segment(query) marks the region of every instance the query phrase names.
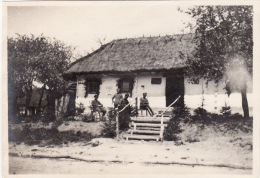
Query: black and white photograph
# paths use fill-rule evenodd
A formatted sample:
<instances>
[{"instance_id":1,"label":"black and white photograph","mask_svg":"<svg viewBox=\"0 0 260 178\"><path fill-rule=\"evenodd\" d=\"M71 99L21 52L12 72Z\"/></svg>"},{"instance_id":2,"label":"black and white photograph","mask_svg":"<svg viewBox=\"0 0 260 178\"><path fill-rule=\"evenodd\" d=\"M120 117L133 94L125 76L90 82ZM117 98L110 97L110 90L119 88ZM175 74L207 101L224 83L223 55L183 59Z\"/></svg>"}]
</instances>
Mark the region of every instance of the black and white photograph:
<instances>
[{"instance_id":1,"label":"black and white photograph","mask_svg":"<svg viewBox=\"0 0 260 178\"><path fill-rule=\"evenodd\" d=\"M21 176L81 175L88 177L114 175L118 177L125 175L130 177L151 175L160 177L183 176L187 175L201 177L208 175L227 177L232 176L258 177L259 152L259 45L259 4L255 1L240 1L221 4L189 1L118 1L60 2L3 2L3 10L3 51L3 60L6 65L6 90L3 117L3 161L3 172L6 177Z\"/></svg>"}]
</instances>

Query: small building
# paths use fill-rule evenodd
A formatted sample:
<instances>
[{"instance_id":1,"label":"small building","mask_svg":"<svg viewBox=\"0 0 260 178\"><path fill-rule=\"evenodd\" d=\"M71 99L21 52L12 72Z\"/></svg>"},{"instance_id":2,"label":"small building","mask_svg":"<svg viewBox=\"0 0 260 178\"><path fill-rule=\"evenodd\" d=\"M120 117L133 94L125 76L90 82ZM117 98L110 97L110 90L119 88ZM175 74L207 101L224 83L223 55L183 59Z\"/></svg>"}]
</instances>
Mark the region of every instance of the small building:
<instances>
[{"instance_id":1,"label":"small building","mask_svg":"<svg viewBox=\"0 0 260 178\"><path fill-rule=\"evenodd\" d=\"M92 53L74 62L65 73L65 76L77 82L76 99L76 108L83 105L87 108L93 99L95 94L99 94L99 100L103 103L105 107L112 107L112 96L116 93L116 89L119 88L123 94L130 93L130 100L136 97L142 97L142 92L147 92L150 105L154 110L164 108L171 104L180 94L182 96L178 104L185 105L191 109L195 109L203 104L204 108L211 112L219 112L223 106L227 105L231 106L233 112L243 113L242 108L241 94L238 92L233 92L229 97L226 93L225 86L225 82L221 81L217 83L213 82L208 82L202 79L196 81L192 81L188 78L184 76L185 66L185 62L187 58L187 54L191 54L195 46L193 39L193 34L188 34L184 35L178 35L158 37L147 37L124 39L115 40L104 45ZM248 101L251 110L252 108L252 80L248 80Z\"/></svg>"},{"instance_id":2,"label":"small building","mask_svg":"<svg viewBox=\"0 0 260 178\"><path fill-rule=\"evenodd\" d=\"M26 96L22 97L17 99L18 113L19 115L24 116L32 116L37 114L41 114L38 112L42 112L46 106L47 104L46 98L46 94L44 92L42 98L41 104L39 107L39 103L41 98L42 93L42 89L40 88L35 88L32 90L32 94L30 99L29 104L30 105L26 106Z\"/></svg>"}]
</instances>

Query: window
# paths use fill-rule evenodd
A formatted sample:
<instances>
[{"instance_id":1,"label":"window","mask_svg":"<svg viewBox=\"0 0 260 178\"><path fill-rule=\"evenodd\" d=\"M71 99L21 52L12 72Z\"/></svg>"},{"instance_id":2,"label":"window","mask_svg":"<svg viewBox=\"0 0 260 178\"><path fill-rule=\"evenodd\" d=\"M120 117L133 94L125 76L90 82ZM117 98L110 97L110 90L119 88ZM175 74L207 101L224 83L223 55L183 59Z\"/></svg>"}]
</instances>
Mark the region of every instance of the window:
<instances>
[{"instance_id":1,"label":"window","mask_svg":"<svg viewBox=\"0 0 260 178\"><path fill-rule=\"evenodd\" d=\"M130 95L131 96L132 96L132 92L134 87L134 76L128 75L123 75L125 76L121 76L119 80L117 80L117 86L119 90L120 88L121 93L129 93Z\"/></svg>"},{"instance_id":2,"label":"window","mask_svg":"<svg viewBox=\"0 0 260 178\"><path fill-rule=\"evenodd\" d=\"M130 82L128 81L122 81L122 84L121 88L122 92L130 92Z\"/></svg>"},{"instance_id":3,"label":"window","mask_svg":"<svg viewBox=\"0 0 260 178\"><path fill-rule=\"evenodd\" d=\"M86 82L86 94L85 98L87 95L88 94L97 94L99 93L100 83L101 85L101 80L99 79L87 79Z\"/></svg>"},{"instance_id":4,"label":"window","mask_svg":"<svg viewBox=\"0 0 260 178\"><path fill-rule=\"evenodd\" d=\"M96 94L99 90L99 83L95 81L90 81L92 82L88 82L88 93L92 94Z\"/></svg>"},{"instance_id":5,"label":"window","mask_svg":"<svg viewBox=\"0 0 260 178\"><path fill-rule=\"evenodd\" d=\"M161 78L152 78L151 80L151 84L161 84L162 80Z\"/></svg>"}]
</instances>

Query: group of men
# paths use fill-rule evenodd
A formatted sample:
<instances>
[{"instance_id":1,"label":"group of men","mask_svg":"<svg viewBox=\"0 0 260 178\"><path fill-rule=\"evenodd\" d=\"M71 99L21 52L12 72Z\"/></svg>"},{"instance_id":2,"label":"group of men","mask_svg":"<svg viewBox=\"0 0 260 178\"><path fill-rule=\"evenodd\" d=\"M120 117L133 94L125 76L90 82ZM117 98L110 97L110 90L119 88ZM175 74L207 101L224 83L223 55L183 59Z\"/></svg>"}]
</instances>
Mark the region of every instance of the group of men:
<instances>
[{"instance_id":1,"label":"group of men","mask_svg":"<svg viewBox=\"0 0 260 178\"><path fill-rule=\"evenodd\" d=\"M122 94L121 94L119 89L117 89L117 93L112 97L112 103L114 104L114 108L117 109L121 109L125 107L125 106L129 104L128 98L130 94L126 93L124 99ZM140 109L143 110L147 110L150 115L152 116L154 115L153 111L149 105L149 102L147 98L147 93L143 93L143 97L141 98L140 99ZM103 116L106 114L106 110L105 109L101 103L98 99L98 95L96 95L95 94L94 99L91 104L93 108L94 111L102 112Z\"/></svg>"}]
</instances>

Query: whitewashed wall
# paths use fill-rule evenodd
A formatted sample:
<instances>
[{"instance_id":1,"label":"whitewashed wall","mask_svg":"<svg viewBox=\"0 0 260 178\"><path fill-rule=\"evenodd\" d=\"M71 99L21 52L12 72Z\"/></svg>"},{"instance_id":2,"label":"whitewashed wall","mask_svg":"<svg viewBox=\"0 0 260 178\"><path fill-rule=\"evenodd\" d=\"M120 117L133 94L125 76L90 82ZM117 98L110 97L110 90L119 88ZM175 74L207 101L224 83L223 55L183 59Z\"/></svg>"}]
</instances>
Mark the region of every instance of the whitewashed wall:
<instances>
[{"instance_id":1,"label":"whitewashed wall","mask_svg":"<svg viewBox=\"0 0 260 178\"><path fill-rule=\"evenodd\" d=\"M148 97L150 106L153 107L160 107L158 108L166 107L166 100L165 93L166 79L167 78L163 77L162 73L157 74L147 73L142 73L137 76L137 79L134 90L134 97L139 97L138 100L139 102L140 97L142 97L144 92L146 92ZM162 80L161 84L151 84L151 79L153 78L162 78Z\"/></svg>"},{"instance_id":2,"label":"whitewashed wall","mask_svg":"<svg viewBox=\"0 0 260 178\"><path fill-rule=\"evenodd\" d=\"M242 108L241 94L238 92L233 93L228 97L224 88L226 83L220 82L217 84L213 82L209 82L207 85L205 80L200 80L199 84L193 84L189 83L186 77L184 83L185 89L185 93L184 100L186 105L193 110L198 107L202 105L202 99L204 99L204 108L210 112L219 113L222 107L226 104L231 107L233 113L243 113ZM166 99L165 95L166 79L162 73L157 74L149 73L141 73L136 76L133 91L133 96L129 98L130 103L135 97L138 97L138 102L141 96L142 98L142 93L147 92L149 101L152 108L162 108L166 107ZM116 84L120 76L102 76L101 80L99 101L106 107L113 107L112 101L112 97L116 92L117 87ZM84 104L87 113L91 102L94 98L94 94L89 94L85 99L85 80L86 76L82 75L77 77L77 86L76 105L78 108L80 103ZM250 109L250 115L252 115L253 98L252 91L252 80L248 80L248 92L247 96ZM151 79L154 78L162 78L161 84L151 84Z\"/></svg>"},{"instance_id":3,"label":"whitewashed wall","mask_svg":"<svg viewBox=\"0 0 260 178\"><path fill-rule=\"evenodd\" d=\"M162 76L162 74L142 73L135 77L134 88L133 87L132 97L129 98L130 103L135 97L138 97L138 103L140 98L144 92L147 92L151 108L152 107L165 107L166 103L165 94L165 88L166 82L165 77ZM117 88L116 84L119 77L115 76L102 76L101 79L100 91L99 100L105 107L113 107L112 98L115 93ZM85 81L86 75L78 75L77 78L77 88L76 103L76 107L80 107L79 106L80 103L84 105L85 108L89 108L91 102L94 98L94 94L89 94L85 99ZM151 80L153 77L160 78L162 78L162 83L160 84L151 84ZM123 95L125 94L124 92Z\"/></svg>"},{"instance_id":4,"label":"whitewashed wall","mask_svg":"<svg viewBox=\"0 0 260 178\"><path fill-rule=\"evenodd\" d=\"M202 99L204 99L204 107L207 111L215 113L219 113L219 112L222 108L222 107L226 105L231 107L233 113L237 112L243 114L241 93L237 91L238 92L232 92L229 97L226 93L225 87L225 83L220 81L217 85L215 82L209 82L207 85L205 80L201 79L198 84L193 84L189 83L187 77L185 80L185 98L184 96L185 103L189 108L194 109L202 105ZM250 110L250 115L254 114L253 113L252 110L253 105L252 84L252 80L248 80L247 86L248 86L247 92L247 97Z\"/></svg>"}]
</instances>

